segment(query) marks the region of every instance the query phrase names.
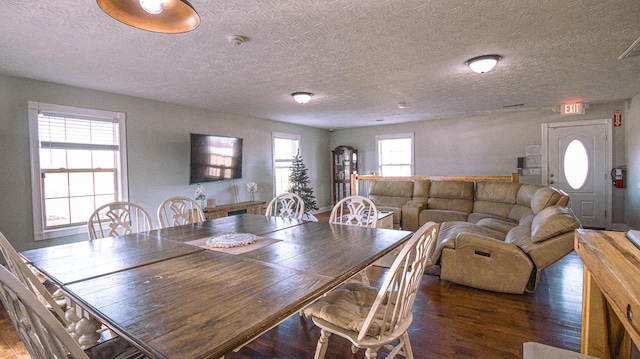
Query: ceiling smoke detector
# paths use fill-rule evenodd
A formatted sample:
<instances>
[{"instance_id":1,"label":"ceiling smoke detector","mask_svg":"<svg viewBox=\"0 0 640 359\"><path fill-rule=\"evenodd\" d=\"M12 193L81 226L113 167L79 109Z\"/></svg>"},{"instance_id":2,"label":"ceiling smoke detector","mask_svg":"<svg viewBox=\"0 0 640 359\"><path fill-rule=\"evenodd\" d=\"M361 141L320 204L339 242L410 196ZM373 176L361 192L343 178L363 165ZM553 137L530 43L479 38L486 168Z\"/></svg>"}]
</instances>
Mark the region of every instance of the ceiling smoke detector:
<instances>
[{"instance_id":1,"label":"ceiling smoke detector","mask_svg":"<svg viewBox=\"0 0 640 359\"><path fill-rule=\"evenodd\" d=\"M227 36L228 43L230 44L238 46L243 44L243 43L247 41L247 38L243 36L239 35L231 35Z\"/></svg>"}]
</instances>

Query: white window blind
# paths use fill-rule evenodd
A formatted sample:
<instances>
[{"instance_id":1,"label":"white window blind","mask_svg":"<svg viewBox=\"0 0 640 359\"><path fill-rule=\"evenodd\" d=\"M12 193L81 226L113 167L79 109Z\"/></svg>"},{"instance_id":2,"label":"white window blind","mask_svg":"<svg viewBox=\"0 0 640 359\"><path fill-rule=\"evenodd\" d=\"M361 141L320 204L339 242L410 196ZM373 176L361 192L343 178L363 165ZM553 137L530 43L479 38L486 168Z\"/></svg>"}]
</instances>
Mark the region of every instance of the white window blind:
<instances>
[{"instance_id":1,"label":"white window blind","mask_svg":"<svg viewBox=\"0 0 640 359\"><path fill-rule=\"evenodd\" d=\"M33 178L34 206L34 227L37 240L84 232L84 225L92 212L104 203L126 199L124 135L124 114L120 113L74 108L36 103L30 103L30 109L33 174L37 173L39 178Z\"/></svg>"}]
</instances>

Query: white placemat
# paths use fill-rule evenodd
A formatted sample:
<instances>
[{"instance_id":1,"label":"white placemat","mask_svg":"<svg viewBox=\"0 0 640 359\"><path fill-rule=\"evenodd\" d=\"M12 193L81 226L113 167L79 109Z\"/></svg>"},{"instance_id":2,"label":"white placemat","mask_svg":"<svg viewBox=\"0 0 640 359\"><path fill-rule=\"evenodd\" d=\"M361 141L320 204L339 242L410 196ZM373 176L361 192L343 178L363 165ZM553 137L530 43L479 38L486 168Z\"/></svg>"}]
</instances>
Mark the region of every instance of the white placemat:
<instances>
[{"instance_id":1,"label":"white placemat","mask_svg":"<svg viewBox=\"0 0 640 359\"><path fill-rule=\"evenodd\" d=\"M256 242L257 237L253 234L247 233L227 233L220 235L206 239L206 244L211 247L216 248L229 248L245 246Z\"/></svg>"},{"instance_id":2,"label":"white placemat","mask_svg":"<svg viewBox=\"0 0 640 359\"><path fill-rule=\"evenodd\" d=\"M207 244L207 240L212 237L207 237L185 242L187 244L194 245L205 249L210 250L236 255L246 253L266 246L275 243L279 242L281 240L256 236L256 240L254 243L243 246L238 247L220 248L216 248L212 247Z\"/></svg>"}]
</instances>

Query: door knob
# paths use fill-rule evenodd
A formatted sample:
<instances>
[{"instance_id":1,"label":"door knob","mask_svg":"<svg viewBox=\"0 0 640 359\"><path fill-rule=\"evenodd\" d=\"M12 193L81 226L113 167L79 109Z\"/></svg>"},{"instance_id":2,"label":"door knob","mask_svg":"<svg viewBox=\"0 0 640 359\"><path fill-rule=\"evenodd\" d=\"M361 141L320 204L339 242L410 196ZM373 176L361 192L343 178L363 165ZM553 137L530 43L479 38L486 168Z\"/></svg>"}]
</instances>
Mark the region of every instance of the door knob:
<instances>
[{"instance_id":1,"label":"door knob","mask_svg":"<svg viewBox=\"0 0 640 359\"><path fill-rule=\"evenodd\" d=\"M551 180L550 179L549 184L554 184L554 182L555 181Z\"/></svg>"}]
</instances>

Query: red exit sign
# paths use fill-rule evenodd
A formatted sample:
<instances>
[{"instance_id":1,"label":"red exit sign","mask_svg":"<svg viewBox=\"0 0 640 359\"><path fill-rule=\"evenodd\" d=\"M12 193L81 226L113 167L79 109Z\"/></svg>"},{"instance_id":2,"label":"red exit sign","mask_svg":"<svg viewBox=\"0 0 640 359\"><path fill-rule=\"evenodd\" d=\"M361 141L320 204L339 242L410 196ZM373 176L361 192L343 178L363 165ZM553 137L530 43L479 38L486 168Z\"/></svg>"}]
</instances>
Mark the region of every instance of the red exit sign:
<instances>
[{"instance_id":1,"label":"red exit sign","mask_svg":"<svg viewBox=\"0 0 640 359\"><path fill-rule=\"evenodd\" d=\"M583 103L574 103L572 104L562 104L561 107L561 115L570 115L583 114L585 113L585 109Z\"/></svg>"}]
</instances>

